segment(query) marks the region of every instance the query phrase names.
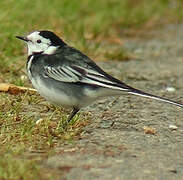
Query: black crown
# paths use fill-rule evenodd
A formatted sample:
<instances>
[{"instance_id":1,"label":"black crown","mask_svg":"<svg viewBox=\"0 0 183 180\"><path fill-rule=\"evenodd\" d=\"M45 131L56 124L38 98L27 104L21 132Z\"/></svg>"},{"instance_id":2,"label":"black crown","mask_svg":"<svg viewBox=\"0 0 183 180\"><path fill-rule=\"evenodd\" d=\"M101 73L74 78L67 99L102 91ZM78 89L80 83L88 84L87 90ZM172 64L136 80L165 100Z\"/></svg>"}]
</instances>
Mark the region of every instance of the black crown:
<instances>
[{"instance_id":1,"label":"black crown","mask_svg":"<svg viewBox=\"0 0 183 180\"><path fill-rule=\"evenodd\" d=\"M55 46L62 46L66 44L64 41L55 34L53 32L45 30L41 31L40 31L39 35L50 40L52 45Z\"/></svg>"}]
</instances>

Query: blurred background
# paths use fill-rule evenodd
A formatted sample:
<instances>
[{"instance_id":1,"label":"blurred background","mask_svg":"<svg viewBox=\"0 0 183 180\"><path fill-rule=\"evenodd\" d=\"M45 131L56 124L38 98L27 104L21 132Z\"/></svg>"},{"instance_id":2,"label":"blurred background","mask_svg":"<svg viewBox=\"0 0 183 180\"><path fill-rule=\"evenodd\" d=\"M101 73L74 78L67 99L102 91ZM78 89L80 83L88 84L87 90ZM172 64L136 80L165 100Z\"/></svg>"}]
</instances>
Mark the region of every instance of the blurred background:
<instances>
[{"instance_id":1,"label":"blurred background","mask_svg":"<svg viewBox=\"0 0 183 180\"><path fill-rule=\"evenodd\" d=\"M123 37L132 37L142 35L151 29L158 28L168 23L180 23L183 17L182 4L182 0L155 0L151 1L143 0L82 0L74 0L70 1L66 0L48 0L42 1L30 0L22 0L16 1L10 0L0 1L0 65L1 71L0 80L2 80L2 74L6 73L7 70L17 72L17 70L23 69L25 62L21 56L25 54L22 43L15 38L16 35L24 35L36 30L41 30L45 29L53 31L63 38L68 43L86 53L87 55L96 60L125 60L130 58L123 48ZM16 82L10 77L9 81L16 84L21 84L20 82ZM9 68L11 65L11 70Z\"/></svg>"},{"instance_id":2,"label":"blurred background","mask_svg":"<svg viewBox=\"0 0 183 180\"><path fill-rule=\"evenodd\" d=\"M128 52L128 48L124 48L125 38L144 37L148 31L160 28L169 24L177 24L182 22L183 14L182 0L155 0L151 1L145 0L82 0L74 0L70 1L66 0L48 0L42 1L30 0L21 0L17 1L9 0L4 1L0 1L0 70L0 82L4 82L11 83L22 86L29 86L28 81L24 81L26 76L25 72L26 56L26 46L15 38L16 35L26 35L35 30L51 30L57 34L70 45L77 48L96 61L111 60L127 60L137 58Z\"/></svg>"},{"instance_id":3,"label":"blurred background","mask_svg":"<svg viewBox=\"0 0 183 180\"><path fill-rule=\"evenodd\" d=\"M16 1L10 0L0 1L0 66L2 74L6 73L7 69L15 73L24 68L25 62L25 58L21 58L22 54L25 56L26 49L23 49L23 44L14 37L17 35L24 35L36 30L41 30L45 29L53 31L63 38L67 43L79 49L95 60L125 60L130 58L123 48L123 37L132 37L142 35L151 29L158 28L169 23L180 23L183 17L182 4L182 0L155 0L151 1L143 0L82 0L74 0L70 1L66 0L48 0L42 1L30 0L22 0ZM10 77L9 81L16 84L21 82L17 82ZM0 80L2 80L2 75L0 75Z\"/></svg>"},{"instance_id":4,"label":"blurred background","mask_svg":"<svg viewBox=\"0 0 183 180\"><path fill-rule=\"evenodd\" d=\"M70 1L66 0L48 0L42 1L30 0L20 0L18 1L8 0L0 2L0 47L0 55L1 61L10 57L15 57L18 55L22 55L22 44L15 39L15 35L23 35L35 30L40 30L47 29L55 32L71 45L75 46L93 57L98 59L106 59L108 49L105 51L105 45L113 43L118 45L122 44L124 36L136 36L139 31L142 33L152 28L156 28L169 23L181 23L183 16L182 0L155 0L151 1L145 0L82 0L74 0ZM109 59L118 59L118 57L111 56ZM100 50L102 45L104 45L104 49Z\"/></svg>"}]
</instances>

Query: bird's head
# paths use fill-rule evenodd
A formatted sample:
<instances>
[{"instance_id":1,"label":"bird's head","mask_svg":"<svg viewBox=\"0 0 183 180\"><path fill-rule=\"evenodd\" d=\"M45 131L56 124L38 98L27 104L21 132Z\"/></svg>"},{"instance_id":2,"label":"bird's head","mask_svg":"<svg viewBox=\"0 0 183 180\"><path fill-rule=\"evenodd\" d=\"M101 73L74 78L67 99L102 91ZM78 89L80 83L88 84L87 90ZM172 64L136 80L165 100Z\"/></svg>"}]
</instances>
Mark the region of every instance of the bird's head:
<instances>
[{"instance_id":1,"label":"bird's head","mask_svg":"<svg viewBox=\"0 0 183 180\"><path fill-rule=\"evenodd\" d=\"M62 39L61 39L56 35L53 32L44 30L45 31L35 31L26 36L16 36L17 38L22 40L27 43L28 51L28 56L35 54L46 54L51 55L49 54L54 54L57 49L57 48L61 47L65 44Z\"/></svg>"}]
</instances>

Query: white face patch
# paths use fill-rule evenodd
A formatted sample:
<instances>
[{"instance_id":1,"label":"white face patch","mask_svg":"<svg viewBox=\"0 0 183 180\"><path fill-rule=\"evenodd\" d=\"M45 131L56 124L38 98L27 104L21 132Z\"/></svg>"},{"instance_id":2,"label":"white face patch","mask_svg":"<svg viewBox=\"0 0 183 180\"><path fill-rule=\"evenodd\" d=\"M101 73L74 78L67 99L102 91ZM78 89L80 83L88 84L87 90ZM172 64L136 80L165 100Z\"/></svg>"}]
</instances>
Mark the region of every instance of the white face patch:
<instances>
[{"instance_id":1,"label":"white face patch","mask_svg":"<svg viewBox=\"0 0 183 180\"><path fill-rule=\"evenodd\" d=\"M52 54L55 52L58 47L59 46L53 46L52 47L51 42L50 40L39 35L40 32L38 31L36 31L32 33L27 36L27 38L29 41L27 42L28 48L28 56L29 56L35 53Z\"/></svg>"}]
</instances>

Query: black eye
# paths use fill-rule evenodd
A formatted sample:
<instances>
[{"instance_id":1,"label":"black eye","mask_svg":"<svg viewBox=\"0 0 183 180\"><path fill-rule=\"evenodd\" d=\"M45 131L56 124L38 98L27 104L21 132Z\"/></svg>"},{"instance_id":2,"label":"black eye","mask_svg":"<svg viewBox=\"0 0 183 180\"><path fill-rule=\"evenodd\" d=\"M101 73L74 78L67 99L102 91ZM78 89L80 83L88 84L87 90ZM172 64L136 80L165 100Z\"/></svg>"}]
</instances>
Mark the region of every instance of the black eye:
<instances>
[{"instance_id":1,"label":"black eye","mask_svg":"<svg viewBox=\"0 0 183 180\"><path fill-rule=\"evenodd\" d=\"M39 39L38 38L37 43L41 43L41 40Z\"/></svg>"}]
</instances>

